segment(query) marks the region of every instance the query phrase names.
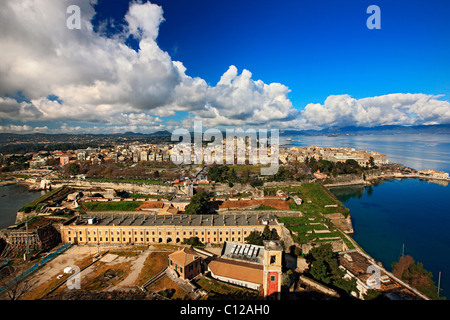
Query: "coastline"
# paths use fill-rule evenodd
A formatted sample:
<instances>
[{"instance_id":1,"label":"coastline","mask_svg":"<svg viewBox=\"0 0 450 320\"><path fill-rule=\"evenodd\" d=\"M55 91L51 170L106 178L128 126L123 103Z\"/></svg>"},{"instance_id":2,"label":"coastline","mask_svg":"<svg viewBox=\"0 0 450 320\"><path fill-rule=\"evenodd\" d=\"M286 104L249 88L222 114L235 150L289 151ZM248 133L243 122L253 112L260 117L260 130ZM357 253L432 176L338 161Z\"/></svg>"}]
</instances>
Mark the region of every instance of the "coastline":
<instances>
[{"instance_id":1,"label":"coastline","mask_svg":"<svg viewBox=\"0 0 450 320\"><path fill-rule=\"evenodd\" d=\"M438 180L446 182L450 182L450 179L439 179L422 175L410 174L412 175L404 174L389 174L385 175L379 175L368 178L362 182L361 179L355 179L354 181L344 182L339 184L335 184L336 186L355 185L372 185L376 180L403 179L408 179L433 180ZM360 244L350 235L344 233L346 238L358 249L374 261L378 261L371 256L370 256ZM15 184L19 184L27 187L31 191L35 191L34 187L39 186L39 183L32 183L25 181L10 181L6 184L1 185ZM330 187L329 183L321 185L326 188ZM17 216L19 218L19 212Z\"/></svg>"},{"instance_id":2,"label":"coastline","mask_svg":"<svg viewBox=\"0 0 450 320\"><path fill-rule=\"evenodd\" d=\"M334 187L347 186L358 185L367 186L374 185L374 182L378 180L406 179L418 179L440 184L443 183L450 183L450 179L440 178L431 177L422 175L405 175L400 174L400 175L391 174L389 175L383 175L372 177L370 177L365 180L356 179L353 181L333 183L323 184L325 187L330 188Z\"/></svg>"}]
</instances>

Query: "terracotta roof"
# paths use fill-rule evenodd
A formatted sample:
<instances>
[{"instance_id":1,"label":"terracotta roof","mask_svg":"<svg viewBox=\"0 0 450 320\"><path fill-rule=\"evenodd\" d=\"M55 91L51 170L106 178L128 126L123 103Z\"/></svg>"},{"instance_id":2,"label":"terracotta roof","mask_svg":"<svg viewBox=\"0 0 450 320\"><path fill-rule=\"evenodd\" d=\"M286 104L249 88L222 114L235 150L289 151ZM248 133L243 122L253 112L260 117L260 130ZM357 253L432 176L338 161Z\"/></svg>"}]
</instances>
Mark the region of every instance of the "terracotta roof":
<instances>
[{"instance_id":1,"label":"terracotta roof","mask_svg":"<svg viewBox=\"0 0 450 320\"><path fill-rule=\"evenodd\" d=\"M178 209L174 207L170 204L164 204L163 208L158 211L158 214L176 214L178 213Z\"/></svg>"},{"instance_id":2,"label":"terracotta roof","mask_svg":"<svg viewBox=\"0 0 450 320\"><path fill-rule=\"evenodd\" d=\"M181 250L175 252L169 255L169 258L178 265L183 266L183 267L195 261L201 257L198 255L193 254L192 252L196 252L191 249L186 247Z\"/></svg>"},{"instance_id":3,"label":"terracotta roof","mask_svg":"<svg viewBox=\"0 0 450 320\"><path fill-rule=\"evenodd\" d=\"M214 275L221 276L238 280L259 284L263 284L263 266L261 265L254 264L243 262L220 258L218 258L211 261L208 266Z\"/></svg>"}]
</instances>

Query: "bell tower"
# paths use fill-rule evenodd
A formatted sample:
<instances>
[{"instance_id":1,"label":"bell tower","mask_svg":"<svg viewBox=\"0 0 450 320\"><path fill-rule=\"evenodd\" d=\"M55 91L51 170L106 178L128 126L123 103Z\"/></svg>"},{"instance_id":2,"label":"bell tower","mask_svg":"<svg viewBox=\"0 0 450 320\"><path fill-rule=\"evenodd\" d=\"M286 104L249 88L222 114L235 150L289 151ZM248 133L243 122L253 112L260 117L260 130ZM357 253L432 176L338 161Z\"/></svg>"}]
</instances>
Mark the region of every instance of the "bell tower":
<instances>
[{"instance_id":1,"label":"bell tower","mask_svg":"<svg viewBox=\"0 0 450 320\"><path fill-rule=\"evenodd\" d=\"M264 278L263 280L264 296L279 299L280 297L282 277L282 257L283 249L279 240L268 240L263 242L264 244Z\"/></svg>"}]
</instances>

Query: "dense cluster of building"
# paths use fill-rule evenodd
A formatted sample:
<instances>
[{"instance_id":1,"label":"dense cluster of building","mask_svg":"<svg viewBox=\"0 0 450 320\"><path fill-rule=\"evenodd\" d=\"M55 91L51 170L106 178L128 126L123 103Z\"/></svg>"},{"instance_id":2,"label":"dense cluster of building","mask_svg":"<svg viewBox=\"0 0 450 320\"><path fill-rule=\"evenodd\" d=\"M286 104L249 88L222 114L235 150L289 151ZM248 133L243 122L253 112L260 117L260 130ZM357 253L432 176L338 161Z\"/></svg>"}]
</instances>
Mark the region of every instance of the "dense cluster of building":
<instances>
[{"instance_id":1,"label":"dense cluster of building","mask_svg":"<svg viewBox=\"0 0 450 320\"><path fill-rule=\"evenodd\" d=\"M152 161L161 162L170 160L170 154L171 146L162 144L144 144L133 143L129 144L117 145L110 148L90 148L73 150L48 152L46 151L40 151L32 155L32 159L29 162L30 168L42 168L48 165L50 160L55 160L62 166L76 161L83 162L87 161L93 164L100 164L104 162L127 162Z\"/></svg>"},{"instance_id":2,"label":"dense cluster of building","mask_svg":"<svg viewBox=\"0 0 450 320\"><path fill-rule=\"evenodd\" d=\"M109 147L90 148L64 151L42 151L26 154L32 158L28 162L30 168L44 168L51 165L59 164L64 166L69 163L78 161L83 162L87 161L93 164L99 164L103 162L129 162L152 161L158 162L169 161L173 159L173 152L187 160L183 163L202 163L202 159L206 162L213 162L221 164L230 163L243 163L247 160L254 164L258 164L271 158L271 147L267 145L265 150L249 137L235 137L231 139L223 139L221 147L212 143L199 146L193 145L189 146L189 150L180 149L178 144L145 144L137 142L126 143ZM279 158L282 164L296 161L303 162L307 159L315 158L317 160L322 159L337 162L344 162L349 159L355 160L362 166L368 165L371 157L375 165L387 164L388 161L385 154L349 148L326 147L311 146L307 147L283 147L279 149ZM266 151L267 159L259 159L262 154L261 150Z\"/></svg>"},{"instance_id":3,"label":"dense cluster of building","mask_svg":"<svg viewBox=\"0 0 450 320\"><path fill-rule=\"evenodd\" d=\"M280 152L279 158L282 163L292 162L295 161L304 162L308 159L315 158L316 161L321 159L333 162L344 162L351 159L357 161L360 166L368 166L372 158L375 165L379 165L388 164L389 162L385 154L373 151L369 152L365 150L356 150L353 148L326 147L311 146L307 147L297 147L283 148Z\"/></svg>"}]
</instances>

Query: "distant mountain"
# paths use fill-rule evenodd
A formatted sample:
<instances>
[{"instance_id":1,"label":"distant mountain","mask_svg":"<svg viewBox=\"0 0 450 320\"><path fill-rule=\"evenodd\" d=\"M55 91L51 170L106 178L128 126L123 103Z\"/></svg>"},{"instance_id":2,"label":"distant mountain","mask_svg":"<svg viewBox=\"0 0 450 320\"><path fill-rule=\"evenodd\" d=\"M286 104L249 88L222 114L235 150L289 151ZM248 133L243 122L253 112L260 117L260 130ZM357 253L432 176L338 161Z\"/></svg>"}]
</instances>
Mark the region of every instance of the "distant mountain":
<instances>
[{"instance_id":1,"label":"distant mountain","mask_svg":"<svg viewBox=\"0 0 450 320\"><path fill-rule=\"evenodd\" d=\"M114 136L119 137L117 136L124 137L154 137L159 136L157 137L164 136L171 136L171 133L168 131L157 131L157 132L146 134L142 133L128 132L121 133L107 134L103 134L106 136Z\"/></svg>"},{"instance_id":2,"label":"distant mountain","mask_svg":"<svg viewBox=\"0 0 450 320\"><path fill-rule=\"evenodd\" d=\"M42 150L63 150L80 149L89 147L110 146L133 141L144 143L170 143L171 139L171 133L167 131L160 131L149 134L129 132L113 134L50 134L38 133L28 134L6 133L0 133L0 153L19 153L34 152Z\"/></svg>"},{"instance_id":3,"label":"distant mountain","mask_svg":"<svg viewBox=\"0 0 450 320\"><path fill-rule=\"evenodd\" d=\"M368 134L372 135L383 134L450 134L450 124L441 124L437 125L428 125L408 126L392 125L369 127L358 127L354 126L338 127L331 127L320 130L285 130L279 134L282 136L299 135L359 135Z\"/></svg>"}]
</instances>

